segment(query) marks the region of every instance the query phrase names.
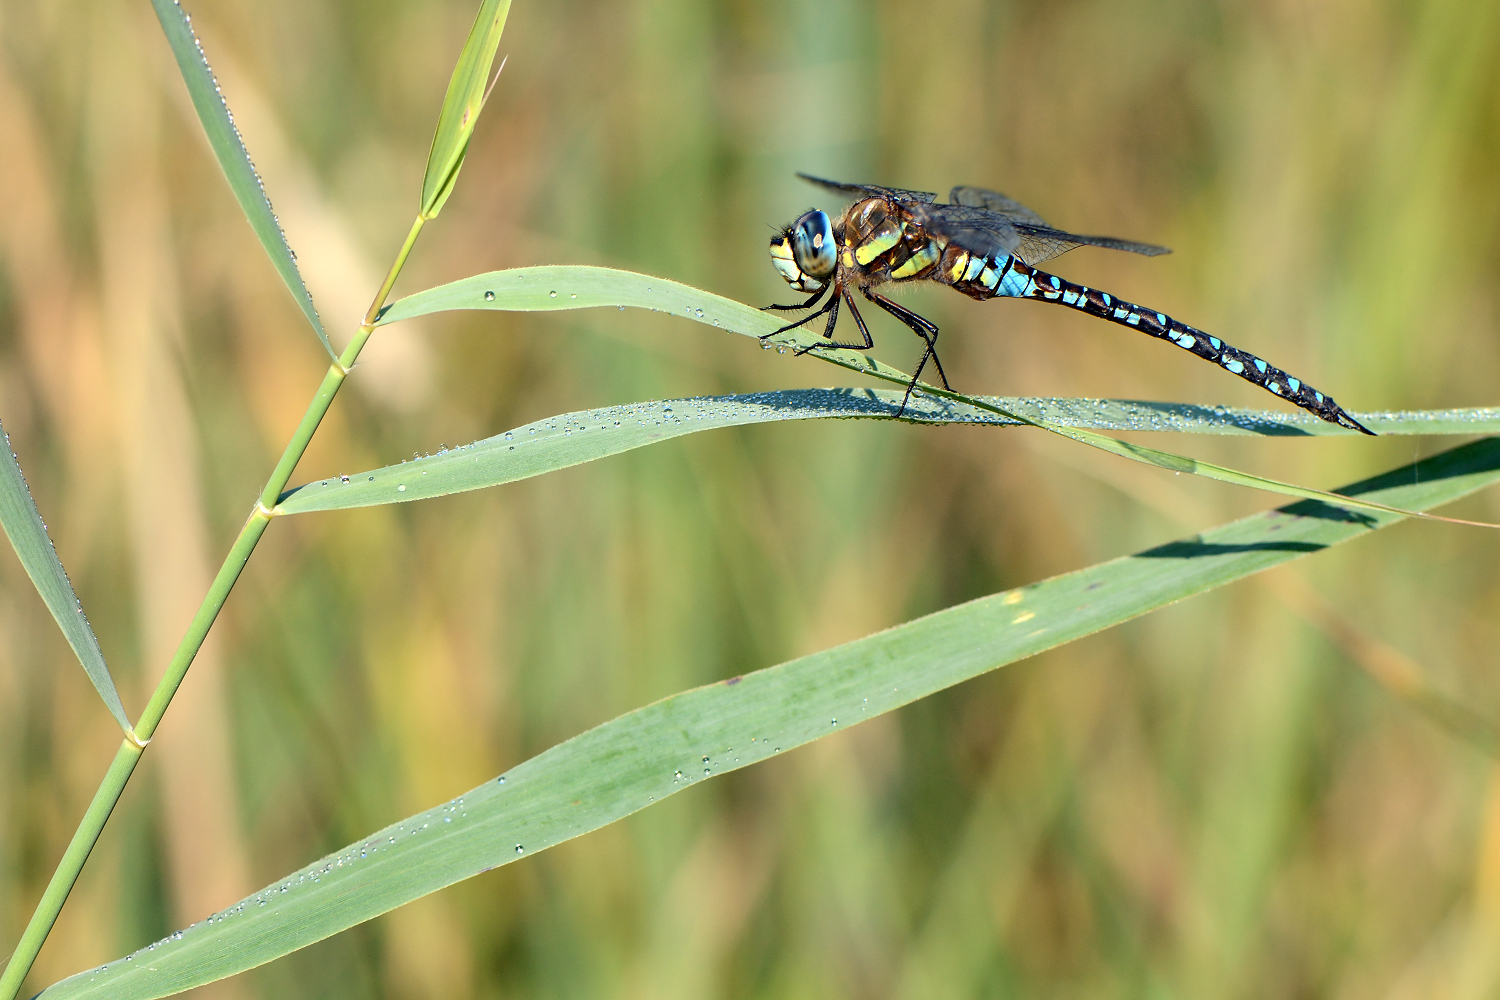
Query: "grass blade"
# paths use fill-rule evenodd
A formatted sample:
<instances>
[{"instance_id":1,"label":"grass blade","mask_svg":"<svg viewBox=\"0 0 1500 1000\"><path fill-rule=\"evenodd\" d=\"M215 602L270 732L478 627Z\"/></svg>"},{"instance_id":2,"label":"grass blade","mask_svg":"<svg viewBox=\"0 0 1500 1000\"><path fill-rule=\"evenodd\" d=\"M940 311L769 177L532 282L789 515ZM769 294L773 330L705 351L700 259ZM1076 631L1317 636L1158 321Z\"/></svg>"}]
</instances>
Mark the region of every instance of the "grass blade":
<instances>
[{"instance_id":1,"label":"grass blade","mask_svg":"<svg viewBox=\"0 0 1500 1000\"><path fill-rule=\"evenodd\" d=\"M629 271L584 265L547 265L488 272L440 285L399 299L383 310L377 326L443 311L479 309L506 311L549 311L608 306L626 306L673 314L719 327L727 331L758 337L784 324L775 315L686 284ZM798 330L783 339L792 344ZM804 334L804 343L813 343L813 338Z\"/></svg>"},{"instance_id":2,"label":"grass blade","mask_svg":"<svg viewBox=\"0 0 1500 1000\"><path fill-rule=\"evenodd\" d=\"M593 409L554 416L467 445L391 466L309 483L283 493L275 513L290 514L419 500L509 483L701 431L787 420L826 419L895 419L904 392L893 390L832 388L668 400ZM913 398L903 419L924 423L953 423L1027 426L1026 422L1000 413L1012 413L1037 421L1047 420L1062 429L1157 430L1214 433L1302 433L1301 429L1280 424L1276 412L1247 410L1218 412L1202 407L1110 400L977 397L994 410L934 397ZM1500 430L1500 412L1488 422L1489 429ZM1486 426L1481 421L1460 424L1468 428ZM1344 429L1316 421L1339 432Z\"/></svg>"},{"instance_id":3,"label":"grass blade","mask_svg":"<svg viewBox=\"0 0 1500 1000\"><path fill-rule=\"evenodd\" d=\"M710 776L744 767L999 667L1255 573L1394 524L1402 517L1380 514L1358 519L1320 502L1301 502L1280 510L1252 516L1186 539L946 610L817 654L670 697L612 720L551 749L453 801L403 821L318 861L224 911L120 960L62 981L40 994L46 1000L144 1000L165 996L254 967L360 923L430 892L611 823ZM1379 503L1421 509L1452 501L1500 479L1500 438L1486 438L1345 489Z\"/></svg>"},{"instance_id":4,"label":"grass blade","mask_svg":"<svg viewBox=\"0 0 1500 1000\"><path fill-rule=\"evenodd\" d=\"M489 74L509 10L510 0L484 0L454 69L440 114L424 175L421 198L421 215L430 219L438 214L454 186L479 114L484 104Z\"/></svg>"},{"instance_id":5,"label":"grass blade","mask_svg":"<svg viewBox=\"0 0 1500 1000\"><path fill-rule=\"evenodd\" d=\"M541 266L486 273L439 286L399 300L382 313L381 324L452 309L481 309L544 311L607 306L646 308L695 320L731 332L761 338L777 330L784 320L753 307L680 283L627 271L587 266ZM1392 509L1355 498L1348 498L1109 438L1081 428L1069 428L1050 420L1011 413L975 397L923 385L923 393L1010 417L1130 460L1283 495L1323 501L1363 511L1447 519ZM817 356L841 367L904 386L911 377L861 352L823 347L819 337L800 328L777 335L775 343L816 350ZM1491 411L1476 411L1475 427L1495 418ZM1483 527L1500 526L1466 521L1457 523Z\"/></svg>"},{"instance_id":6,"label":"grass blade","mask_svg":"<svg viewBox=\"0 0 1500 1000\"><path fill-rule=\"evenodd\" d=\"M129 732L131 727L97 641L57 554L4 431L0 426L0 505L0 521L20 560L108 710L124 731Z\"/></svg>"},{"instance_id":7,"label":"grass blade","mask_svg":"<svg viewBox=\"0 0 1500 1000\"><path fill-rule=\"evenodd\" d=\"M430 498L512 482L701 431L775 421L832 418L894 419L902 392L865 389L813 389L649 402L581 411L541 420L471 444L384 468L309 483L284 493L274 512L281 514L340 509ZM908 408L906 416L933 423L957 422L1023 426L1020 422L962 404L924 398ZM1006 400L1019 409L1039 409L1032 400Z\"/></svg>"},{"instance_id":8,"label":"grass blade","mask_svg":"<svg viewBox=\"0 0 1500 1000\"><path fill-rule=\"evenodd\" d=\"M330 357L337 358L259 176L254 167L192 25L191 20L177 0L151 0L178 65L205 134L234 195L267 255Z\"/></svg>"}]
</instances>

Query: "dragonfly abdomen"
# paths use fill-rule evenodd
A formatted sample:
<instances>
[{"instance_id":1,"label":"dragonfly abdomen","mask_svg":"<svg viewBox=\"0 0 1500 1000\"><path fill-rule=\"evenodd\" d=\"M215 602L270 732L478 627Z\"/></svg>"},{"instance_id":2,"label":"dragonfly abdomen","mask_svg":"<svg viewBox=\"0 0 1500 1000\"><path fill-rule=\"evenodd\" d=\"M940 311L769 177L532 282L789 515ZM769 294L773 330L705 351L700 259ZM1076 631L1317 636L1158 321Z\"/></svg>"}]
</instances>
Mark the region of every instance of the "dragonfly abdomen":
<instances>
[{"instance_id":1,"label":"dragonfly abdomen","mask_svg":"<svg viewBox=\"0 0 1500 1000\"><path fill-rule=\"evenodd\" d=\"M1007 291L1004 286L1010 275L1012 262L1016 263L1009 253L990 257L971 253L950 244L946 247L933 278L971 297L981 301L1000 295L1018 295L1021 291Z\"/></svg>"},{"instance_id":2,"label":"dragonfly abdomen","mask_svg":"<svg viewBox=\"0 0 1500 1000\"><path fill-rule=\"evenodd\" d=\"M1350 416L1330 397L1297 378L1254 355L1224 343L1219 339L1161 313L1114 297L1107 293L1070 282L1010 258L1003 267L994 294L1058 302L1100 318L1137 329L1153 337L1165 340L1219 366L1328 421L1369 434L1373 433Z\"/></svg>"}]
</instances>

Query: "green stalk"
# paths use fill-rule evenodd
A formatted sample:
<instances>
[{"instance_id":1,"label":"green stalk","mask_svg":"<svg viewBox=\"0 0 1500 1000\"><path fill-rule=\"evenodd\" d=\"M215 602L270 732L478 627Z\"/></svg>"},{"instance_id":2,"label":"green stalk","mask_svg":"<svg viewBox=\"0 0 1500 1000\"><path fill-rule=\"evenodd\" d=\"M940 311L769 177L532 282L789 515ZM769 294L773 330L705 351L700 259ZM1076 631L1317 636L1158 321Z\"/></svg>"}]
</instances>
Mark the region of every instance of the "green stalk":
<instances>
[{"instance_id":1,"label":"green stalk","mask_svg":"<svg viewBox=\"0 0 1500 1000\"><path fill-rule=\"evenodd\" d=\"M10 1000L15 997L40 948L51 930L70 891L143 752L143 748L127 736L120 747L34 912L0 981L0 995Z\"/></svg>"},{"instance_id":2,"label":"green stalk","mask_svg":"<svg viewBox=\"0 0 1500 1000\"><path fill-rule=\"evenodd\" d=\"M275 505L337 393L365 344L427 218L419 213L358 330L337 361L333 362L216 576L144 711L117 753L38 904L0 980L0 1000L14 1000L138 762L270 520Z\"/></svg>"}]
</instances>

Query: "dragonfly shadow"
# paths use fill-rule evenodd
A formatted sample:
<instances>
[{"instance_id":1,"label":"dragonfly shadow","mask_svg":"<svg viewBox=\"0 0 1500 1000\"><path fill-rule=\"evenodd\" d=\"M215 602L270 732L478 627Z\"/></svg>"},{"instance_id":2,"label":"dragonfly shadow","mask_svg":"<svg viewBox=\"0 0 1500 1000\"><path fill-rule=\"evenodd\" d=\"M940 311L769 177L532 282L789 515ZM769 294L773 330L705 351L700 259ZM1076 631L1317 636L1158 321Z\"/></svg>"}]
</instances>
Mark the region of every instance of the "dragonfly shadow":
<instances>
[{"instance_id":1,"label":"dragonfly shadow","mask_svg":"<svg viewBox=\"0 0 1500 1000\"><path fill-rule=\"evenodd\" d=\"M1138 553L1133 558L1164 559L1192 559L1260 551L1309 553L1319 551L1327 547L1325 544L1301 541L1271 541L1247 543L1216 543L1197 540L1179 540Z\"/></svg>"},{"instance_id":2,"label":"dragonfly shadow","mask_svg":"<svg viewBox=\"0 0 1500 1000\"><path fill-rule=\"evenodd\" d=\"M1298 415L1288 414L1284 415L1258 411L1205 406L1195 404L1129 400L1124 402L1133 410L1132 415L1142 415L1148 420L1155 415L1168 425L1177 424L1229 426L1263 436L1307 437L1316 436L1304 427L1297 425L1304 420Z\"/></svg>"},{"instance_id":3,"label":"dragonfly shadow","mask_svg":"<svg viewBox=\"0 0 1500 1000\"><path fill-rule=\"evenodd\" d=\"M746 402L775 411L815 411L832 416L898 417L903 412L900 393L878 394L874 389L858 388L826 388L822 389L779 390L740 397ZM940 397L914 395L904 409L904 416L915 422L947 422L1017 424L1022 422L975 409Z\"/></svg>"},{"instance_id":4,"label":"dragonfly shadow","mask_svg":"<svg viewBox=\"0 0 1500 1000\"><path fill-rule=\"evenodd\" d=\"M1263 540L1242 542L1214 542L1197 538L1174 541L1136 554L1136 558L1189 559L1259 551L1309 553L1328 548L1326 543L1292 539L1263 538ZM1379 521L1368 513L1340 508L1320 501L1306 500L1268 513L1265 517L1272 522L1260 529L1265 534L1278 532L1304 519L1311 519L1361 525L1372 529L1379 526Z\"/></svg>"},{"instance_id":5,"label":"dragonfly shadow","mask_svg":"<svg viewBox=\"0 0 1500 1000\"><path fill-rule=\"evenodd\" d=\"M752 396L757 404L775 410L821 410L832 414L870 416L894 416L898 409L898 403L883 399L871 389L838 388L816 388L800 390L781 390Z\"/></svg>"},{"instance_id":6,"label":"dragonfly shadow","mask_svg":"<svg viewBox=\"0 0 1500 1000\"><path fill-rule=\"evenodd\" d=\"M1261 436L1304 437L1316 436L1308 428L1314 421L1299 415L1155 401L1058 399L1052 398L982 396L978 398L1000 408L1063 426L1122 431L1172 431L1201 432L1216 427L1232 428ZM826 388L797 390L777 390L744 397L745 401L776 411L820 411L832 416L896 417L903 415L899 394L880 393L868 388ZM914 423L974 423L1000 425L1023 425L1023 421L936 396L915 393L905 407L904 417Z\"/></svg>"}]
</instances>

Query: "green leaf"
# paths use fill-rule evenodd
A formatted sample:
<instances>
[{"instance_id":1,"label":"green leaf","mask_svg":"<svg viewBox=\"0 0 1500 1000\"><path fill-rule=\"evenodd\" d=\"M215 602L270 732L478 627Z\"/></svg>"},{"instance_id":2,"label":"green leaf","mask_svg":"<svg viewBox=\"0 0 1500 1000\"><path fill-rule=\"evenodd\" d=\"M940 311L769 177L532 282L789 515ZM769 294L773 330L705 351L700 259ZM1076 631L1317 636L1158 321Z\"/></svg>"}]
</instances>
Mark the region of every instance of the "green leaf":
<instances>
[{"instance_id":1,"label":"green leaf","mask_svg":"<svg viewBox=\"0 0 1500 1000\"><path fill-rule=\"evenodd\" d=\"M757 337L770 333L787 322L777 315L678 282L622 270L592 266L548 265L489 272L437 286L398 300L383 311L377 326L442 311L480 309L507 311L547 311L609 306L645 308L655 312L677 315L732 332ZM817 338L802 331L792 331L780 338L783 343L815 344ZM864 357L856 352L846 352L856 359Z\"/></svg>"},{"instance_id":2,"label":"green leaf","mask_svg":"<svg viewBox=\"0 0 1500 1000\"><path fill-rule=\"evenodd\" d=\"M0 521L21 562L110 713L124 731L129 732L131 727L95 636L89 624L25 481L18 460L10 448L9 438L0 426L0 436L3 440L0 457Z\"/></svg>"},{"instance_id":3,"label":"green leaf","mask_svg":"<svg viewBox=\"0 0 1500 1000\"><path fill-rule=\"evenodd\" d=\"M823 652L670 697L619 717L552 748L453 801L395 824L314 863L224 911L122 959L60 982L40 994L47 1000L142 1000L165 996L251 968L339 932L445 886L602 827L698 782L763 760L989 671L1263 570L1395 524L1401 517L1381 514L1359 519L1319 502L1300 502L1279 511L1257 514L1196 536L946 610ZM1421 509L1448 502L1500 480L1500 438L1486 438L1345 489L1381 503Z\"/></svg>"},{"instance_id":4,"label":"green leaf","mask_svg":"<svg viewBox=\"0 0 1500 1000\"><path fill-rule=\"evenodd\" d=\"M897 390L830 388L655 401L579 411L551 417L473 443L395 465L305 484L284 493L275 513L290 514L413 501L509 483L701 431L789 420L826 419L895 419L904 393ZM1317 432L1317 428L1288 427L1276 412L1243 410L1219 412L1202 407L1118 400L976 397L999 411L1050 422L1062 429L1161 430L1223 434L1272 434ZM1024 421L964 403L926 396L911 400L903 419L921 423L953 423L1028 426ZM1494 412L1486 422L1454 420L1456 426L1500 431L1500 412ZM1311 418L1319 425L1344 430Z\"/></svg>"},{"instance_id":5,"label":"green leaf","mask_svg":"<svg viewBox=\"0 0 1500 1000\"><path fill-rule=\"evenodd\" d=\"M254 167L203 50L191 26L191 20L177 0L151 0L174 55L205 134L234 195L268 256L330 357L337 358L259 176Z\"/></svg>"},{"instance_id":6,"label":"green leaf","mask_svg":"<svg viewBox=\"0 0 1500 1000\"><path fill-rule=\"evenodd\" d=\"M292 489L282 496L275 513L286 514L358 507L423 499L488 487L535 476L700 431L759 423L839 417L893 419L903 393L887 390L855 389L812 389L660 401L594 409L548 418L474 443L385 468L322 480ZM935 423L960 422L1018 426L1018 422L961 404L923 398L908 408L907 417ZM1007 400L1019 409L1038 409L1031 400Z\"/></svg>"},{"instance_id":7,"label":"green leaf","mask_svg":"<svg viewBox=\"0 0 1500 1000\"><path fill-rule=\"evenodd\" d=\"M783 320L753 307L673 281L612 269L584 266L541 266L486 273L433 288L397 301L382 313L380 324L452 309L485 309L541 311L608 306L645 308L691 319L731 332L763 338L775 333L772 343L814 351L822 360L899 385L906 385L911 377L862 352L824 347L819 337L800 328L776 333ZM1069 428L1044 417L1033 418L1007 411L980 398L923 385L923 395L938 397L1018 420L1133 461L1288 496L1316 499L1363 511L1408 514L1356 499L1352 499L1109 438L1081 428ZM1382 420L1359 413L1366 426L1382 427ZM1357 433L1340 427L1326 433ZM1498 526L1461 522L1486 527Z\"/></svg>"},{"instance_id":8,"label":"green leaf","mask_svg":"<svg viewBox=\"0 0 1500 1000\"><path fill-rule=\"evenodd\" d=\"M421 199L421 215L429 219L437 216L453 189L479 114L484 104L489 74L509 10L510 0L484 0L453 72L440 114L424 175Z\"/></svg>"}]
</instances>

